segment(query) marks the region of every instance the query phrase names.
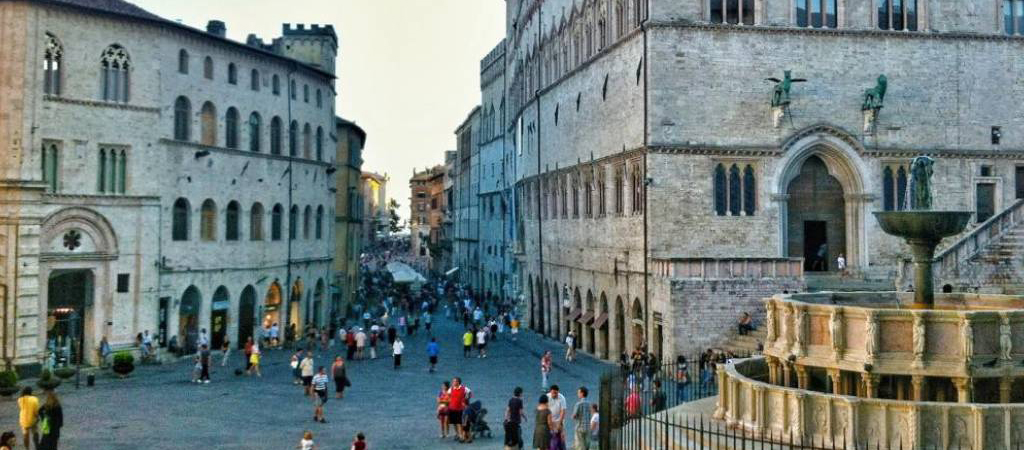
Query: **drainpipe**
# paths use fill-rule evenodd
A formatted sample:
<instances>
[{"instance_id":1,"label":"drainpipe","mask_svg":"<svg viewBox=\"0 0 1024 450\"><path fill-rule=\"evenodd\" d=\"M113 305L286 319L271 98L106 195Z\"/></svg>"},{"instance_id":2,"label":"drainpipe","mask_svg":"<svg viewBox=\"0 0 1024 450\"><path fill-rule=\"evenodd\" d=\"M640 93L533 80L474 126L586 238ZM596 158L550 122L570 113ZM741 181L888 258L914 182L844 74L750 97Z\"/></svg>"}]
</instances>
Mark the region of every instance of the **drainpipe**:
<instances>
[{"instance_id":1,"label":"drainpipe","mask_svg":"<svg viewBox=\"0 0 1024 450\"><path fill-rule=\"evenodd\" d=\"M653 314L650 309L649 286L649 262L648 217L649 206L647 193L648 181L648 163L647 159L649 140L649 120L648 109L649 101L648 97L649 89L648 67L649 63L648 42L649 0L646 7L647 15L641 23L643 42L643 55L642 66L644 79L643 100L643 172L644 178L641 183L644 206L642 213L643 219L643 256L644 290L645 313L644 317L645 341L649 341L650 333L650 318ZM652 345L648 350L654 350Z\"/></svg>"}]
</instances>

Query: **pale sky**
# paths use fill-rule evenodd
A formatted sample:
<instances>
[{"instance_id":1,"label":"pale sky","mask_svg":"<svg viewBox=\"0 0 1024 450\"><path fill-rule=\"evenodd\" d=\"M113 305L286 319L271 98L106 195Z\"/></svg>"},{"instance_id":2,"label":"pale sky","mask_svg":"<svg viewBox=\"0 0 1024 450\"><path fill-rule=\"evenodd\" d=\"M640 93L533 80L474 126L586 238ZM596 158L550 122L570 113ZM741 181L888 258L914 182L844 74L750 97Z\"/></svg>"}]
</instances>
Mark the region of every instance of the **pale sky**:
<instances>
[{"instance_id":1,"label":"pale sky","mask_svg":"<svg viewBox=\"0 0 1024 450\"><path fill-rule=\"evenodd\" d=\"M455 150L454 130L480 101L479 62L504 36L504 0L128 0L156 14L203 30L209 19L226 21L228 37L242 42L250 32L268 41L281 35L281 23L333 24L339 37L337 114L361 126L368 134L363 170L389 174L388 196L399 201L403 219L409 216L409 178L414 167L418 169L443 163L444 150Z\"/></svg>"}]
</instances>

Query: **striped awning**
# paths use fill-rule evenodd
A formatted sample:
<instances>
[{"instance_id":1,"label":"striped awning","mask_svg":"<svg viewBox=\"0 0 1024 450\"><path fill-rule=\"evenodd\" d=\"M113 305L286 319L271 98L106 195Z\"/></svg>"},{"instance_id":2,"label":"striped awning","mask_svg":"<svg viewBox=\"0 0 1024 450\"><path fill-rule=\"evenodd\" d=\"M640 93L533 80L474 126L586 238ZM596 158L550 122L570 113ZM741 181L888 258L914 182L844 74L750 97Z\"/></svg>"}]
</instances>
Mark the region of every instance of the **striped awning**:
<instances>
[{"instance_id":1,"label":"striped awning","mask_svg":"<svg viewBox=\"0 0 1024 450\"><path fill-rule=\"evenodd\" d=\"M593 327L599 329L603 328L607 322L608 318L608 313L601 313L595 318L594 322Z\"/></svg>"},{"instance_id":2,"label":"striped awning","mask_svg":"<svg viewBox=\"0 0 1024 450\"><path fill-rule=\"evenodd\" d=\"M573 309L575 310L570 310L569 314L567 318L568 321L574 321L578 319L582 314L582 310L578 309Z\"/></svg>"},{"instance_id":3,"label":"striped awning","mask_svg":"<svg viewBox=\"0 0 1024 450\"><path fill-rule=\"evenodd\" d=\"M578 322L582 323L584 325L588 325L594 318L594 311L587 311L586 313L581 316L578 320Z\"/></svg>"}]
</instances>

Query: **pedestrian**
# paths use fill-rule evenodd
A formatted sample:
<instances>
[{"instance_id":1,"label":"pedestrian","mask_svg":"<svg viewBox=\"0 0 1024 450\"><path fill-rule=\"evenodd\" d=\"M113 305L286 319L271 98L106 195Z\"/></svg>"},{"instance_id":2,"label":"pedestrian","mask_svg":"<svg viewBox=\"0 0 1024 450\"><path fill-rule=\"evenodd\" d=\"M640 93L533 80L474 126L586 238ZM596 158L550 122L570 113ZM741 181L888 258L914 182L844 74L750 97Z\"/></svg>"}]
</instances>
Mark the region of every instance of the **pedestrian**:
<instances>
[{"instance_id":1,"label":"pedestrian","mask_svg":"<svg viewBox=\"0 0 1024 450\"><path fill-rule=\"evenodd\" d=\"M207 346L208 349L209 347L209 338L207 332L205 328L201 328L197 343L199 347Z\"/></svg>"},{"instance_id":2,"label":"pedestrian","mask_svg":"<svg viewBox=\"0 0 1024 450\"><path fill-rule=\"evenodd\" d=\"M535 424L532 448L535 450L549 450L551 438L551 431L553 423L551 413L548 406L549 400L547 394L542 394L538 400L538 404L536 408Z\"/></svg>"},{"instance_id":3,"label":"pedestrian","mask_svg":"<svg viewBox=\"0 0 1024 450\"><path fill-rule=\"evenodd\" d=\"M101 340L99 347L100 363L101 367L106 367L108 358L112 351L106 336L104 335Z\"/></svg>"},{"instance_id":4,"label":"pedestrian","mask_svg":"<svg viewBox=\"0 0 1024 450\"><path fill-rule=\"evenodd\" d=\"M312 351L307 351L300 362L299 366L301 373L304 389L304 393L307 397L312 395L312 380L315 374L314 369L314 363Z\"/></svg>"},{"instance_id":5,"label":"pedestrian","mask_svg":"<svg viewBox=\"0 0 1024 450\"><path fill-rule=\"evenodd\" d=\"M680 403L688 401L687 389L690 383L687 361L685 355L678 355L677 357L675 378L676 384L676 402Z\"/></svg>"},{"instance_id":6,"label":"pedestrian","mask_svg":"<svg viewBox=\"0 0 1024 450\"><path fill-rule=\"evenodd\" d=\"M449 403L448 407L449 415L448 419L449 423L454 425L456 429L456 439L460 442L469 441L469 437L466 434L466 428L462 426L464 412L469 403L469 399L472 393L463 385L460 377L454 377L449 390Z\"/></svg>"},{"instance_id":7,"label":"pedestrian","mask_svg":"<svg viewBox=\"0 0 1024 450\"><path fill-rule=\"evenodd\" d=\"M229 354L231 349L230 344L230 340L225 339L221 346L222 354L222 362L221 367L225 367L228 361Z\"/></svg>"},{"instance_id":8,"label":"pedestrian","mask_svg":"<svg viewBox=\"0 0 1024 450\"><path fill-rule=\"evenodd\" d=\"M436 338L431 337L426 349L430 365L429 372L433 373L438 360L439 350L439 345L436 341Z\"/></svg>"},{"instance_id":9,"label":"pedestrian","mask_svg":"<svg viewBox=\"0 0 1024 450\"><path fill-rule=\"evenodd\" d=\"M193 368L191 378L192 383L201 383L202 370L203 366L201 360L200 354L197 353L193 358Z\"/></svg>"},{"instance_id":10,"label":"pedestrian","mask_svg":"<svg viewBox=\"0 0 1024 450\"><path fill-rule=\"evenodd\" d=\"M356 359L364 359L364 349L367 339L367 334L360 327L355 335L356 351Z\"/></svg>"},{"instance_id":11,"label":"pedestrian","mask_svg":"<svg viewBox=\"0 0 1024 450\"><path fill-rule=\"evenodd\" d=\"M551 412L552 417L552 421L558 424L560 430L565 418L567 407L567 402L563 394L561 394L558 385L552 385L547 395L549 398L548 407Z\"/></svg>"},{"instance_id":12,"label":"pedestrian","mask_svg":"<svg viewBox=\"0 0 1024 450\"><path fill-rule=\"evenodd\" d=\"M328 399L327 392L327 388L328 378L324 366L320 366L317 371L316 375L312 376L312 389L315 408L314 421L317 421L321 423L326 423L324 416L323 408Z\"/></svg>"},{"instance_id":13,"label":"pedestrian","mask_svg":"<svg viewBox=\"0 0 1024 450\"><path fill-rule=\"evenodd\" d=\"M257 344L253 343L252 350L249 360L249 375L256 374L256 376L261 377L260 366L260 360L261 356L260 352L260 348Z\"/></svg>"},{"instance_id":14,"label":"pedestrian","mask_svg":"<svg viewBox=\"0 0 1024 450\"><path fill-rule=\"evenodd\" d=\"M467 328L462 338L464 351L464 358L470 358L471 354L472 345L474 340L474 335L472 331Z\"/></svg>"},{"instance_id":15,"label":"pedestrian","mask_svg":"<svg viewBox=\"0 0 1024 450\"><path fill-rule=\"evenodd\" d=\"M592 408L592 403L588 401L587 397L589 393L587 387L580 387L577 392L578 400L573 409L574 435L573 450L590 450L590 438L591 436L590 427Z\"/></svg>"},{"instance_id":16,"label":"pedestrian","mask_svg":"<svg viewBox=\"0 0 1024 450\"><path fill-rule=\"evenodd\" d=\"M345 388L351 384L347 376L347 371L345 367L345 363L342 357L338 355L333 363L331 371L334 379L336 390L336 398L340 399L343 398Z\"/></svg>"},{"instance_id":17,"label":"pedestrian","mask_svg":"<svg viewBox=\"0 0 1024 450\"><path fill-rule=\"evenodd\" d=\"M487 333L486 328L480 328L476 334L476 341L478 353L478 358L486 358Z\"/></svg>"},{"instance_id":18,"label":"pedestrian","mask_svg":"<svg viewBox=\"0 0 1024 450\"><path fill-rule=\"evenodd\" d=\"M363 432L357 433L352 445L351 444L350 450L368 450L368 445L365 437Z\"/></svg>"},{"instance_id":19,"label":"pedestrian","mask_svg":"<svg viewBox=\"0 0 1024 450\"><path fill-rule=\"evenodd\" d=\"M330 335L329 335L326 327L321 327L320 334L321 346L321 350L324 351L328 350L330 339Z\"/></svg>"},{"instance_id":20,"label":"pedestrian","mask_svg":"<svg viewBox=\"0 0 1024 450\"><path fill-rule=\"evenodd\" d=\"M301 450L315 450L318 448L315 444L313 440L313 435L311 431L305 431L303 437L300 442L296 449Z\"/></svg>"},{"instance_id":21,"label":"pedestrian","mask_svg":"<svg viewBox=\"0 0 1024 450\"><path fill-rule=\"evenodd\" d=\"M394 344L392 345L394 362L394 369L397 370L401 367L401 361L402 353L404 349L404 345L400 338L396 337Z\"/></svg>"},{"instance_id":22,"label":"pedestrian","mask_svg":"<svg viewBox=\"0 0 1024 450\"><path fill-rule=\"evenodd\" d=\"M18 398L17 403L19 410L19 423L23 437L23 443L26 450L31 448L30 442L37 448L39 439L37 427L38 414L40 407L40 403L38 398L32 395L33 391L31 387L27 386L22 389L21 396Z\"/></svg>"},{"instance_id":23,"label":"pedestrian","mask_svg":"<svg viewBox=\"0 0 1024 450\"><path fill-rule=\"evenodd\" d=\"M63 425L63 414L62 407L54 391L52 390L46 390L46 399L39 412L39 430L40 438L38 446L38 450L57 450L60 437L60 431Z\"/></svg>"},{"instance_id":24,"label":"pedestrian","mask_svg":"<svg viewBox=\"0 0 1024 450\"><path fill-rule=\"evenodd\" d=\"M299 366L301 359L302 361L303 350L300 349L291 355L290 366L292 370L293 380L293 385L298 385L302 383L302 375L301 370Z\"/></svg>"},{"instance_id":25,"label":"pedestrian","mask_svg":"<svg viewBox=\"0 0 1024 450\"><path fill-rule=\"evenodd\" d=\"M269 330L269 335L270 343L271 347L276 347L280 344L279 339L279 327L278 323L274 322L271 326Z\"/></svg>"},{"instance_id":26,"label":"pedestrian","mask_svg":"<svg viewBox=\"0 0 1024 450\"><path fill-rule=\"evenodd\" d=\"M423 320L425 325L425 329L429 335L431 334L432 324L432 317L431 312L427 311L423 313Z\"/></svg>"},{"instance_id":27,"label":"pedestrian","mask_svg":"<svg viewBox=\"0 0 1024 450\"><path fill-rule=\"evenodd\" d=\"M511 330L512 338L513 341L516 341L517 335L519 331L519 327L520 323L518 319L518 318L513 317L510 322L510 326Z\"/></svg>"},{"instance_id":28,"label":"pedestrian","mask_svg":"<svg viewBox=\"0 0 1024 450\"><path fill-rule=\"evenodd\" d=\"M406 317L403 313L398 319L398 324L402 332L402 334L404 334L408 336L409 332L406 321Z\"/></svg>"},{"instance_id":29,"label":"pedestrian","mask_svg":"<svg viewBox=\"0 0 1024 450\"><path fill-rule=\"evenodd\" d=\"M840 273L840 277L845 277L846 273L846 260L843 253L840 253L837 259L837 269Z\"/></svg>"},{"instance_id":30,"label":"pedestrian","mask_svg":"<svg viewBox=\"0 0 1024 450\"><path fill-rule=\"evenodd\" d=\"M14 450L16 443L16 434L12 431L4 431L0 437L0 450Z\"/></svg>"},{"instance_id":31,"label":"pedestrian","mask_svg":"<svg viewBox=\"0 0 1024 450\"><path fill-rule=\"evenodd\" d=\"M377 359L376 348L380 340L379 331L376 324L374 324L369 337L369 347L370 359Z\"/></svg>"},{"instance_id":32,"label":"pedestrian","mask_svg":"<svg viewBox=\"0 0 1024 450\"><path fill-rule=\"evenodd\" d=\"M394 326L393 325L389 325L387 331L387 333L389 345L393 345L397 337L397 332Z\"/></svg>"},{"instance_id":33,"label":"pedestrian","mask_svg":"<svg viewBox=\"0 0 1024 450\"><path fill-rule=\"evenodd\" d=\"M497 340L498 328L498 322L492 319L490 322L489 326L490 336L491 340Z\"/></svg>"},{"instance_id":34,"label":"pedestrian","mask_svg":"<svg viewBox=\"0 0 1024 450\"><path fill-rule=\"evenodd\" d=\"M653 379L653 391L651 401L651 405L655 413L665 410L666 406L666 395L661 388L662 384L660 379Z\"/></svg>"},{"instance_id":35,"label":"pedestrian","mask_svg":"<svg viewBox=\"0 0 1024 450\"><path fill-rule=\"evenodd\" d=\"M596 403L591 403L591 417L589 426L590 430L590 434L591 442L599 442L600 422L599 409L599 405Z\"/></svg>"},{"instance_id":36,"label":"pedestrian","mask_svg":"<svg viewBox=\"0 0 1024 450\"><path fill-rule=\"evenodd\" d=\"M346 355L346 359L350 361L354 359L357 347L356 344L355 334L353 329L348 329L345 336L345 340L347 351Z\"/></svg>"},{"instance_id":37,"label":"pedestrian","mask_svg":"<svg viewBox=\"0 0 1024 450\"><path fill-rule=\"evenodd\" d=\"M444 381L437 397L437 404L436 413L440 424L441 432L440 438L445 439L448 434L449 423L448 418L450 395L449 393L450 385L448 381Z\"/></svg>"},{"instance_id":38,"label":"pedestrian","mask_svg":"<svg viewBox=\"0 0 1024 450\"><path fill-rule=\"evenodd\" d=\"M253 337L248 337L244 346L245 367L246 372L250 370L251 364L250 359L251 361L251 356L253 352L254 342Z\"/></svg>"},{"instance_id":39,"label":"pedestrian","mask_svg":"<svg viewBox=\"0 0 1024 450\"><path fill-rule=\"evenodd\" d=\"M540 367L542 378L542 387L545 391L548 390L548 377L551 371L552 365L552 356L550 351L545 351L541 359Z\"/></svg>"},{"instance_id":40,"label":"pedestrian","mask_svg":"<svg viewBox=\"0 0 1024 450\"><path fill-rule=\"evenodd\" d=\"M573 331L570 331L567 335L565 339L566 349L565 359L571 363L575 358L575 335Z\"/></svg>"},{"instance_id":41,"label":"pedestrian","mask_svg":"<svg viewBox=\"0 0 1024 450\"><path fill-rule=\"evenodd\" d=\"M505 450L522 450L523 446L523 442L521 434L522 422L526 419L522 397L523 389L520 387L516 387L513 392L513 396L508 401L504 420L505 434L505 438L504 442Z\"/></svg>"},{"instance_id":42,"label":"pedestrian","mask_svg":"<svg viewBox=\"0 0 1024 450\"><path fill-rule=\"evenodd\" d=\"M210 365L211 353L207 345L204 344L200 346L199 358L200 362L201 372L200 376L199 381L205 384L210 384L210 376L209 369Z\"/></svg>"}]
</instances>

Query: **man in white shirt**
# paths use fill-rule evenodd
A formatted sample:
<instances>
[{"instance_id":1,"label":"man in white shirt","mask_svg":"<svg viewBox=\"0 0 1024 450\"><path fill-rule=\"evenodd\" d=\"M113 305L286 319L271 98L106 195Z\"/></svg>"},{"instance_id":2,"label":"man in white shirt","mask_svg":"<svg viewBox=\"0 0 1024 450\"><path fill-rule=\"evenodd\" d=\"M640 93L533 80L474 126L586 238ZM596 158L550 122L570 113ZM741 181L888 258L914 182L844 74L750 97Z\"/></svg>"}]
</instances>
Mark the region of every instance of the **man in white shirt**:
<instances>
[{"instance_id":1,"label":"man in white shirt","mask_svg":"<svg viewBox=\"0 0 1024 450\"><path fill-rule=\"evenodd\" d=\"M483 329L479 329L476 334L476 340L478 352L478 358L485 358L486 356L487 332Z\"/></svg>"},{"instance_id":2,"label":"man in white shirt","mask_svg":"<svg viewBox=\"0 0 1024 450\"><path fill-rule=\"evenodd\" d=\"M567 406L566 398L559 392L559 387L556 385L552 385L548 393L548 408L550 411L552 421L557 422L560 429L565 417Z\"/></svg>"},{"instance_id":3,"label":"man in white shirt","mask_svg":"<svg viewBox=\"0 0 1024 450\"><path fill-rule=\"evenodd\" d=\"M566 355L565 357L567 361L572 362L575 357L575 336L574 332L570 331L567 335L565 340L566 348Z\"/></svg>"},{"instance_id":4,"label":"man in white shirt","mask_svg":"<svg viewBox=\"0 0 1024 450\"><path fill-rule=\"evenodd\" d=\"M402 353L404 349L404 345L399 337L396 336L395 341L393 345L394 369L397 370L400 368L401 363L401 359Z\"/></svg>"},{"instance_id":5,"label":"man in white shirt","mask_svg":"<svg viewBox=\"0 0 1024 450\"><path fill-rule=\"evenodd\" d=\"M365 332L360 328L355 335L356 347L356 359L364 359L364 350L366 342L367 336Z\"/></svg>"}]
</instances>

